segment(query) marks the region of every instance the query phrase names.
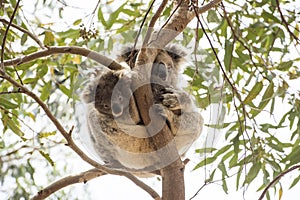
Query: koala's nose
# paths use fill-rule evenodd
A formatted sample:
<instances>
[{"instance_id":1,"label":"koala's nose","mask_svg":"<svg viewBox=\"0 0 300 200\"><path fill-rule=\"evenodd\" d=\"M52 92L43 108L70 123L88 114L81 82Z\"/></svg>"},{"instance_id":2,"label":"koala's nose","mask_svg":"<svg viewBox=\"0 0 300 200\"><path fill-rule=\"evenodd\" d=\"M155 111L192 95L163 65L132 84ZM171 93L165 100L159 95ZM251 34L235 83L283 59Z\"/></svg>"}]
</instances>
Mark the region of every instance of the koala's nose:
<instances>
[{"instance_id":1,"label":"koala's nose","mask_svg":"<svg viewBox=\"0 0 300 200\"><path fill-rule=\"evenodd\" d=\"M118 104L113 104L112 107L112 112L115 117L117 117L121 116L123 111L122 107Z\"/></svg>"}]
</instances>

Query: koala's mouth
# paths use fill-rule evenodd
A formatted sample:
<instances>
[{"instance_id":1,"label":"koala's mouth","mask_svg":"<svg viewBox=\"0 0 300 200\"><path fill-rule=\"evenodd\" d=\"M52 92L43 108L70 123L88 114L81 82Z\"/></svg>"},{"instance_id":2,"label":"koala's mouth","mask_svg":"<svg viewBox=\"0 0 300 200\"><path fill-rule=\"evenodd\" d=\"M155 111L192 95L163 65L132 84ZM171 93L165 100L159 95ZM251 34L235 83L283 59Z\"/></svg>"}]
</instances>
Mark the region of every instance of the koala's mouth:
<instances>
[{"instance_id":1,"label":"koala's mouth","mask_svg":"<svg viewBox=\"0 0 300 200\"><path fill-rule=\"evenodd\" d=\"M113 104L112 107L112 113L114 117L118 117L122 115L123 111L123 108L118 104Z\"/></svg>"}]
</instances>

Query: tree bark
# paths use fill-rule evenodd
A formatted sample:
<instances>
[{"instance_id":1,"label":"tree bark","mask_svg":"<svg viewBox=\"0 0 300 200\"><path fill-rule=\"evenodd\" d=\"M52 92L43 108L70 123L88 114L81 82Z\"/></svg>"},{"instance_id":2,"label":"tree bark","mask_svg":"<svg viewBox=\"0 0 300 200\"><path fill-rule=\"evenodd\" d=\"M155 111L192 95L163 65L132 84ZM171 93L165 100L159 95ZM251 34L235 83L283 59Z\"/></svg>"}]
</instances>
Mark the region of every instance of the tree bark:
<instances>
[{"instance_id":1,"label":"tree bark","mask_svg":"<svg viewBox=\"0 0 300 200\"><path fill-rule=\"evenodd\" d=\"M144 41L143 46L137 57L134 70L138 74L133 80L134 87L136 88L134 94L141 117L145 125L149 124L151 120L149 116L149 111L153 103L153 96L150 83L150 78L152 65L160 49L164 48L164 47L180 33L181 33L190 21L194 18L196 14L201 14L219 3L222 0L214 0L201 8L193 6L194 10L191 10L190 0L180 0L174 1L174 5L176 12L171 16L170 21L157 32L153 31L148 42L148 38ZM162 177L162 199L167 200L185 200L184 170L184 166L179 155L175 144L174 143L174 138L169 128L165 125L152 139L154 149L160 148L165 146L171 144L167 150L169 155L176 158L173 162L160 170Z\"/></svg>"}]
</instances>

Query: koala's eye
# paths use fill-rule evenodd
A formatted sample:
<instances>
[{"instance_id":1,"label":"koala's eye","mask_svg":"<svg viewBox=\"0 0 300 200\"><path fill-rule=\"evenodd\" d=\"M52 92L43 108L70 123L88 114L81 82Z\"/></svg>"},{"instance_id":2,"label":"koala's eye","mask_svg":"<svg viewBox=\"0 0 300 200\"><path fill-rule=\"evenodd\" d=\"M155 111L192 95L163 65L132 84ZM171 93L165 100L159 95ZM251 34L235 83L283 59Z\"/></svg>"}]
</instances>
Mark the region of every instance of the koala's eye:
<instances>
[{"instance_id":1,"label":"koala's eye","mask_svg":"<svg viewBox=\"0 0 300 200\"><path fill-rule=\"evenodd\" d=\"M123 97L121 96L120 95L118 100L120 101L123 101Z\"/></svg>"},{"instance_id":2,"label":"koala's eye","mask_svg":"<svg viewBox=\"0 0 300 200\"><path fill-rule=\"evenodd\" d=\"M103 105L105 109L109 109L109 105L105 104Z\"/></svg>"}]
</instances>

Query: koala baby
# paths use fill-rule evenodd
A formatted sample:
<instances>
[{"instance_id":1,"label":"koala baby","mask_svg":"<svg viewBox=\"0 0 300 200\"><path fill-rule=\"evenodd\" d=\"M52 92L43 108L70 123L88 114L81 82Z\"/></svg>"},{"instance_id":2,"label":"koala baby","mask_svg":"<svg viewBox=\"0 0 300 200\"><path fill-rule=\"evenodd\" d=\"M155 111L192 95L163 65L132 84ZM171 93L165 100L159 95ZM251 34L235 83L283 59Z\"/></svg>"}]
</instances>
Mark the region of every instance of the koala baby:
<instances>
[{"instance_id":1,"label":"koala baby","mask_svg":"<svg viewBox=\"0 0 300 200\"><path fill-rule=\"evenodd\" d=\"M154 133L149 136L145 125L139 124L139 117L135 102L132 97L131 84L131 79L132 71L129 69L124 69L117 71L107 71L100 74L96 79L86 86L83 96L84 101L87 103L87 114L89 133L93 143L93 146L98 155L106 164L109 167L122 170L146 172L160 169L175 160L168 155L164 154L164 147L158 150L153 146L151 137L156 134ZM151 77L152 85L155 101L152 112L159 112L162 116L161 123L153 124L160 129L164 124L166 119L171 130L174 136L179 155L183 155L190 146L200 135L202 128L203 120L200 114L196 112L193 104L188 94L177 87L179 66L179 63L182 56L168 52L167 50L162 50L158 55L152 69ZM129 60L123 59L127 56L123 53L117 60L129 64ZM135 52L134 57L137 53L136 49Z\"/></svg>"},{"instance_id":2,"label":"koala baby","mask_svg":"<svg viewBox=\"0 0 300 200\"><path fill-rule=\"evenodd\" d=\"M96 110L101 113L108 116L113 117L124 123L133 124L137 124L140 120L138 111L134 100L132 96L131 85L131 76L130 72L124 69L124 70L117 71L105 70L105 72L99 73L97 78L86 86L82 96L84 101L87 103L94 102Z\"/></svg>"}]
</instances>

